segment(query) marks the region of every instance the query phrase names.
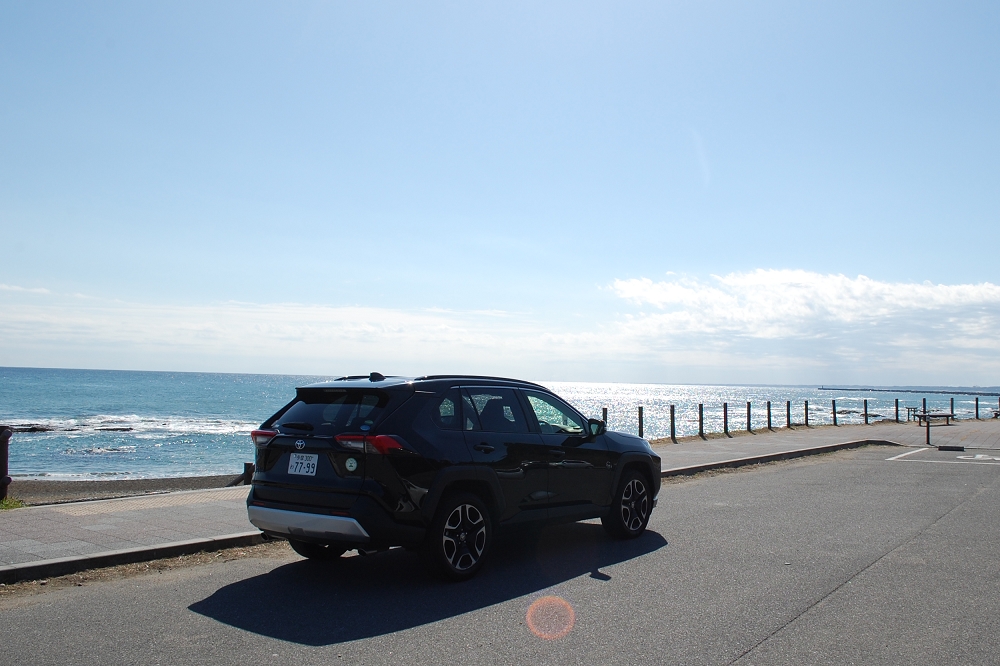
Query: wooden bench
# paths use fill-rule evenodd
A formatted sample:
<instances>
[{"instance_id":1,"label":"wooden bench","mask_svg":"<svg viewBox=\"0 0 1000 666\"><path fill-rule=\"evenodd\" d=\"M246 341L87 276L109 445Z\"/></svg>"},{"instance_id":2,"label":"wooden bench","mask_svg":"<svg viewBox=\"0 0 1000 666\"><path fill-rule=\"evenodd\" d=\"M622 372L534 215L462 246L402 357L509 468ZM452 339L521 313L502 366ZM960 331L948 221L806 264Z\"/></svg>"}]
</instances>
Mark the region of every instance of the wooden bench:
<instances>
[{"instance_id":1,"label":"wooden bench","mask_svg":"<svg viewBox=\"0 0 1000 666\"><path fill-rule=\"evenodd\" d=\"M913 420L916 413L922 409L918 406L904 406L907 412L907 421Z\"/></svg>"},{"instance_id":2,"label":"wooden bench","mask_svg":"<svg viewBox=\"0 0 1000 666\"><path fill-rule=\"evenodd\" d=\"M917 411L914 415L918 421L918 425L922 424L925 420L929 424L932 419L944 419L946 425L949 425L951 420L955 418L954 414L950 412L927 412Z\"/></svg>"}]
</instances>

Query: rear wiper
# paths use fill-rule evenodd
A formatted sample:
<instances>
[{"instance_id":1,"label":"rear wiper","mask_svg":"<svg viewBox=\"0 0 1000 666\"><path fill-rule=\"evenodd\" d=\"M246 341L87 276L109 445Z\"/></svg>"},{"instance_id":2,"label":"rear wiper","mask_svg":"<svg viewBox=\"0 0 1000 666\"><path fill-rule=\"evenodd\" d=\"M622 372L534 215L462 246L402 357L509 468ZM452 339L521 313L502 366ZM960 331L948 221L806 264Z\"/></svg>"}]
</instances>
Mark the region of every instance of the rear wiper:
<instances>
[{"instance_id":1,"label":"rear wiper","mask_svg":"<svg viewBox=\"0 0 1000 666\"><path fill-rule=\"evenodd\" d=\"M287 422L285 423L279 424L279 427L288 428L306 431L311 431L315 429L312 424L305 422Z\"/></svg>"}]
</instances>

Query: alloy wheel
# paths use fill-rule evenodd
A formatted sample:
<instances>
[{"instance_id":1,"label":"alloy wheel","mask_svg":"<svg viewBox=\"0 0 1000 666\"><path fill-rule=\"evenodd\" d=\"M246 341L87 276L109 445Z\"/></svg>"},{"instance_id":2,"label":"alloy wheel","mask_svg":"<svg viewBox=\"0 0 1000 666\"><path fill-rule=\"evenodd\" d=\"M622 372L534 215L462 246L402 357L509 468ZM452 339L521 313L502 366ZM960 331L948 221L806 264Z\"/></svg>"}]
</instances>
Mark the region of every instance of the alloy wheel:
<instances>
[{"instance_id":1,"label":"alloy wheel","mask_svg":"<svg viewBox=\"0 0 1000 666\"><path fill-rule=\"evenodd\" d=\"M486 522L483 515L477 507L471 504L460 504L452 510L445 522L442 537L442 548L444 556L451 568L459 572L465 571L476 565L483 553L486 546L487 534Z\"/></svg>"},{"instance_id":2,"label":"alloy wheel","mask_svg":"<svg viewBox=\"0 0 1000 666\"><path fill-rule=\"evenodd\" d=\"M625 486L621 496L620 509L624 526L631 532L641 530L645 524L649 510L649 499L644 483L638 478L632 478Z\"/></svg>"}]
</instances>

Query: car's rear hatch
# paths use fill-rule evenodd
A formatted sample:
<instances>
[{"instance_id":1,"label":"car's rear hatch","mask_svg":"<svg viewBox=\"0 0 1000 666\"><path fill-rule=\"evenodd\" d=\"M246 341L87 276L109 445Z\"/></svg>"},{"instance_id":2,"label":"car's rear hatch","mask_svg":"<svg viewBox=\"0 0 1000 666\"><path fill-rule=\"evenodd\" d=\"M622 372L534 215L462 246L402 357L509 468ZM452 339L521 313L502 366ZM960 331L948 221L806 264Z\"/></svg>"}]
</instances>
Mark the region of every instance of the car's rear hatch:
<instances>
[{"instance_id":1,"label":"car's rear hatch","mask_svg":"<svg viewBox=\"0 0 1000 666\"><path fill-rule=\"evenodd\" d=\"M407 391L370 388L309 388L298 388L296 399L254 433L257 450L257 472L254 479L253 500L289 508L327 513L340 513L349 510L362 488L365 476L365 435L411 394Z\"/></svg>"}]
</instances>

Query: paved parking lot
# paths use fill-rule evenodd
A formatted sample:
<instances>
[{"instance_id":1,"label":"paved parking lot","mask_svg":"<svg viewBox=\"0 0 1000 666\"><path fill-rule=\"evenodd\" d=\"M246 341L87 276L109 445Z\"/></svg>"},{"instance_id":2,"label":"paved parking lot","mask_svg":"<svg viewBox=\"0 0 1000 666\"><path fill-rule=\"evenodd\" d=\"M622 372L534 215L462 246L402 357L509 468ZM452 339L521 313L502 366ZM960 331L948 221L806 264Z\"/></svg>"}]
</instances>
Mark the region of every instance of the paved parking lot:
<instances>
[{"instance_id":1,"label":"paved parking lot","mask_svg":"<svg viewBox=\"0 0 1000 666\"><path fill-rule=\"evenodd\" d=\"M290 663L653 664L987 664L1000 655L1000 557L1000 465L967 453L879 446L666 482L647 534L634 542L611 542L596 523L576 524L507 539L480 577L463 584L444 584L426 576L417 557L400 549L369 558L351 557L325 567L285 554L275 559L242 560L65 589L0 602L4 624L4 659L11 663Z\"/></svg>"},{"instance_id":2,"label":"paved parking lot","mask_svg":"<svg viewBox=\"0 0 1000 666\"><path fill-rule=\"evenodd\" d=\"M771 431L760 430L748 435L745 431L734 431L735 437L717 437L706 440L692 438L677 444L661 444L654 447L661 456L664 470L756 455L763 455L855 441L882 441L917 447L924 446L927 438L926 428L919 427L915 421L898 423L890 422L877 422L868 426L856 425L837 427L831 426L782 428ZM930 438L932 446L959 446L969 449L988 449L1000 451L1000 419L970 420L953 421L949 426L937 420L931 428Z\"/></svg>"}]
</instances>

